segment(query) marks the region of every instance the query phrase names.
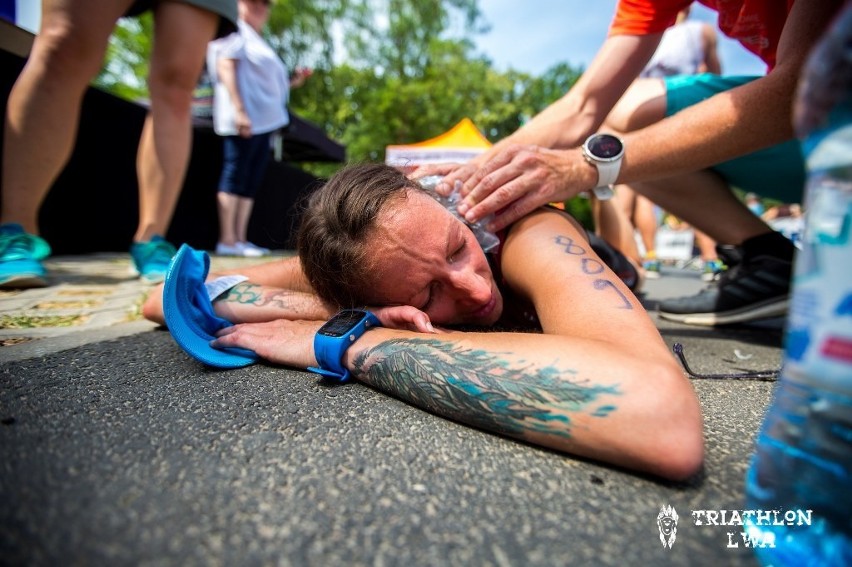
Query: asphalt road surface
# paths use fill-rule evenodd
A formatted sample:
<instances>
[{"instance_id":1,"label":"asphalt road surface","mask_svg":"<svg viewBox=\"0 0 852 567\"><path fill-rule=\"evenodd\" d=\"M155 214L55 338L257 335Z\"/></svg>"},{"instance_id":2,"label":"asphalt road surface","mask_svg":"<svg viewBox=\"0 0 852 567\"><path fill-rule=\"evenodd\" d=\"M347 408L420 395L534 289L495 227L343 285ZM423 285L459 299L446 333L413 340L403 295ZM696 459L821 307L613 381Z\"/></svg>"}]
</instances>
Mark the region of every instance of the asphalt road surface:
<instances>
[{"instance_id":1,"label":"asphalt road surface","mask_svg":"<svg viewBox=\"0 0 852 567\"><path fill-rule=\"evenodd\" d=\"M0 364L0 562L4 565L408 565L756 565L736 526L694 525L693 510L743 510L743 486L752 446L775 382L693 379L705 416L706 464L703 472L686 483L671 483L538 448L447 421L361 385L327 386L310 373L261 364L230 371L209 370L182 353L165 330L149 330L115 338L104 337L71 349ZM667 343L682 342L693 369L701 373L777 368L781 359L781 321L717 330L657 322ZM643 301L651 310L661 298L695 292L702 285L694 272L671 272L659 281L649 282ZM670 549L661 544L656 518L662 505L672 505L679 515L676 541Z\"/></svg>"}]
</instances>

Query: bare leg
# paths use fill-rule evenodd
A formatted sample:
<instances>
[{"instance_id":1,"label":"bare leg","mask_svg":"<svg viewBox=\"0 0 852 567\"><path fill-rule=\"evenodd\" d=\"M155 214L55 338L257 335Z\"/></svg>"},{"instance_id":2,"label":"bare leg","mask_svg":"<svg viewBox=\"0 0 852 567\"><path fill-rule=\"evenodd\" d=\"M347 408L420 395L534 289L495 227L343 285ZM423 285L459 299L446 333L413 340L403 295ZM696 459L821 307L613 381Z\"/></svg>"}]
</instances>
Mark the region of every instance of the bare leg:
<instances>
[{"instance_id":1,"label":"bare leg","mask_svg":"<svg viewBox=\"0 0 852 567\"><path fill-rule=\"evenodd\" d=\"M640 235L645 250L646 256L654 257L655 253L655 240L657 228L657 218L654 209L654 204L648 199L641 195L636 195L634 208L633 221Z\"/></svg>"},{"instance_id":2,"label":"bare leg","mask_svg":"<svg viewBox=\"0 0 852 567\"><path fill-rule=\"evenodd\" d=\"M615 194L613 198L614 200L628 218L632 219L634 210L636 194L628 185L617 185L615 188Z\"/></svg>"},{"instance_id":3,"label":"bare leg","mask_svg":"<svg viewBox=\"0 0 852 567\"><path fill-rule=\"evenodd\" d=\"M634 265L638 270L642 265L642 258L636 245L634 234L634 227L620 206L613 199L604 201L592 197L592 210L596 228L596 233L604 240L624 254Z\"/></svg>"},{"instance_id":4,"label":"bare leg","mask_svg":"<svg viewBox=\"0 0 852 567\"><path fill-rule=\"evenodd\" d=\"M742 204L720 176L711 170L703 170L665 179L634 184L634 189L676 216L685 220L720 244L740 245L745 239L770 232L771 228Z\"/></svg>"},{"instance_id":5,"label":"bare leg","mask_svg":"<svg viewBox=\"0 0 852 567\"><path fill-rule=\"evenodd\" d=\"M137 159L137 167L139 182L139 224L133 241L146 241L156 234L164 235L168 229L187 169L191 145L191 96L202 68L207 44L214 36L219 17L212 13L186 4L171 2L160 2L155 9L155 33L149 81L151 108L143 129Z\"/></svg>"},{"instance_id":6,"label":"bare leg","mask_svg":"<svg viewBox=\"0 0 852 567\"><path fill-rule=\"evenodd\" d=\"M702 261L706 262L719 259L715 248L716 244L714 240L699 230L695 230L695 236L696 244L699 250Z\"/></svg>"},{"instance_id":7,"label":"bare leg","mask_svg":"<svg viewBox=\"0 0 852 567\"><path fill-rule=\"evenodd\" d=\"M246 197L238 197L237 208L235 233L239 242L248 242L247 231L254 204L254 199Z\"/></svg>"},{"instance_id":8,"label":"bare leg","mask_svg":"<svg viewBox=\"0 0 852 567\"><path fill-rule=\"evenodd\" d=\"M653 256L655 245L655 238L657 226L657 220L654 210L654 205L651 201L635 192L631 186L623 184L616 187L615 200L621 208L629 222L638 230L646 256Z\"/></svg>"},{"instance_id":9,"label":"bare leg","mask_svg":"<svg viewBox=\"0 0 852 567\"><path fill-rule=\"evenodd\" d=\"M217 197L220 230L219 243L234 247L238 241L238 235L235 229L237 224L238 202L239 197L233 194L219 191Z\"/></svg>"},{"instance_id":10,"label":"bare leg","mask_svg":"<svg viewBox=\"0 0 852 567\"><path fill-rule=\"evenodd\" d=\"M660 79L637 79L628 89L607 117L604 123L604 127L619 132L627 132L643 128L665 118L666 106L666 94L665 83Z\"/></svg>"},{"instance_id":11,"label":"bare leg","mask_svg":"<svg viewBox=\"0 0 852 567\"><path fill-rule=\"evenodd\" d=\"M10 93L6 115L2 175L2 206L0 222L19 222L27 232L38 234L37 216L44 198L71 155L78 127L81 101L88 85L100 68L109 36L117 20L130 4L132 0L43 0L41 30L35 40L30 58Z\"/></svg>"}]
</instances>

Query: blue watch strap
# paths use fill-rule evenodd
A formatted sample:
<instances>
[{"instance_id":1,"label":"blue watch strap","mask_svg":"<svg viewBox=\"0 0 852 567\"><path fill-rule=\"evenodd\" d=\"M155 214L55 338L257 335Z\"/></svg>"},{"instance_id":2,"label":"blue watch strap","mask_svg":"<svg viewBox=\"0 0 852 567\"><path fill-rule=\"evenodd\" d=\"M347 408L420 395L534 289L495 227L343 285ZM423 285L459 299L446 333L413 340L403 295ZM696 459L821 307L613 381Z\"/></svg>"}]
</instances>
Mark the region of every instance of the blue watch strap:
<instances>
[{"instance_id":1,"label":"blue watch strap","mask_svg":"<svg viewBox=\"0 0 852 567\"><path fill-rule=\"evenodd\" d=\"M382 326L379 319L369 311L348 309L338 313L319 329L314 338L314 351L319 367L309 367L308 370L336 380L341 383L348 381L352 377L349 371L342 363L343 356L350 346L362 336L370 328Z\"/></svg>"}]
</instances>

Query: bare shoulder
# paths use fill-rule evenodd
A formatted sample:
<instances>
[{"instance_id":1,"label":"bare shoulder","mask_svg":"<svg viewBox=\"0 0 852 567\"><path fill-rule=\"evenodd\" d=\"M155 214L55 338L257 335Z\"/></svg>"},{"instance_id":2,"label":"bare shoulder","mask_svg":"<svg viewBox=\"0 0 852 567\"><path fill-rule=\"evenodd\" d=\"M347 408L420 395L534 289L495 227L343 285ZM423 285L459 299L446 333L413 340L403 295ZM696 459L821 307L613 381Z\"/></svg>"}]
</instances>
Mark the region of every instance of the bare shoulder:
<instances>
[{"instance_id":1,"label":"bare shoulder","mask_svg":"<svg viewBox=\"0 0 852 567\"><path fill-rule=\"evenodd\" d=\"M586 265L597 257L589 244L585 230L573 217L559 210L550 208L542 208L514 224L510 229L503 248L501 258L501 267L508 284L530 298L549 281L570 279L570 266L574 263L566 260L582 258Z\"/></svg>"},{"instance_id":2,"label":"bare shoulder","mask_svg":"<svg viewBox=\"0 0 852 567\"><path fill-rule=\"evenodd\" d=\"M545 333L588 336L608 336L614 324L625 330L632 328L640 334L648 333L657 334L653 324L640 302L594 251L588 241L585 230L570 215L554 210L542 210L527 217L513 226L503 250L501 266L506 283L516 292L533 302Z\"/></svg>"},{"instance_id":3,"label":"bare shoulder","mask_svg":"<svg viewBox=\"0 0 852 567\"><path fill-rule=\"evenodd\" d=\"M541 246L544 239L554 239L553 234L558 233L587 242L588 240L585 230L578 221L568 214L558 209L550 207L542 207L512 225L509 230L504 248L504 253L508 252L511 256L510 250L514 248L531 248L545 253L547 248Z\"/></svg>"}]
</instances>

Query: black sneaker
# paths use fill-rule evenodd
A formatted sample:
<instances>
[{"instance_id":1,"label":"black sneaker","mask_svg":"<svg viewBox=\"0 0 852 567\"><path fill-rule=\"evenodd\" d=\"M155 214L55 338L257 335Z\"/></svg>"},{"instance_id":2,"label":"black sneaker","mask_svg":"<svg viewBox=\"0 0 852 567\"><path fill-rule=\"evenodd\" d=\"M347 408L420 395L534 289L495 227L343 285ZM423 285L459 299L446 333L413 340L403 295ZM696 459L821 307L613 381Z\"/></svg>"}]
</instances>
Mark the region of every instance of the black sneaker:
<instances>
[{"instance_id":1,"label":"black sneaker","mask_svg":"<svg viewBox=\"0 0 852 567\"><path fill-rule=\"evenodd\" d=\"M709 326L739 323L787 315L793 261L772 256L762 255L751 258L744 258L742 263L723 273L716 284L708 287L695 296L665 300L659 303L659 314L661 318L688 324Z\"/></svg>"},{"instance_id":2,"label":"black sneaker","mask_svg":"<svg viewBox=\"0 0 852 567\"><path fill-rule=\"evenodd\" d=\"M717 244L715 248L718 258L730 269L738 265L742 262L743 252L740 247L732 245L725 245Z\"/></svg>"}]
</instances>

